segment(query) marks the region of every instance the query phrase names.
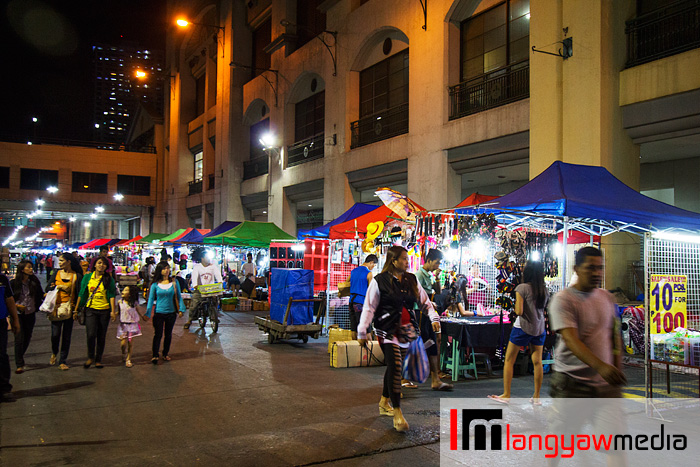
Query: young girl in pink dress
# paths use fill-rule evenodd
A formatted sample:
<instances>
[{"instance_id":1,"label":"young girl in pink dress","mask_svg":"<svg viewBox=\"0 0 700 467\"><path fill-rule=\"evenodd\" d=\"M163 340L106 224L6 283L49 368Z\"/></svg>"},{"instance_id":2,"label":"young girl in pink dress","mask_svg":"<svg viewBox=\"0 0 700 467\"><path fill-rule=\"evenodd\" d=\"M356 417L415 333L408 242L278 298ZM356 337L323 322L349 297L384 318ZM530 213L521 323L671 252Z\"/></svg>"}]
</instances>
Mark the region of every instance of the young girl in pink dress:
<instances>
[{"instance_id":1,"label":"young girl in pink dress","mask_svg":"<svg viewBox=\"0 0 700 467\"><path fill-rule=\"evenodd\" d=\"M126 367L130 368L134 365L131 361L132 347L131 338L142 335L139 319L148 320L143 315L143 308L138 305L138 289L134 286L126 286L122 294L122 298L118 304L120 324L118 328L117 337L121 342L122 357L125 362Z\"/></svg>"}]
</instances>

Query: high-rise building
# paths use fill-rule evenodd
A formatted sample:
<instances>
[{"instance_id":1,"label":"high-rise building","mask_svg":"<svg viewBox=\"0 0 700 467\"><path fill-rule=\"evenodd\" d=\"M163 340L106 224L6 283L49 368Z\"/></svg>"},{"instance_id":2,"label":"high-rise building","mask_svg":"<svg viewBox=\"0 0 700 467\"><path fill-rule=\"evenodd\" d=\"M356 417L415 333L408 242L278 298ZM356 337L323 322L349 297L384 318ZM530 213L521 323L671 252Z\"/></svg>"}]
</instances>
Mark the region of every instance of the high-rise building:
<instances>
[{"instance_id":1,"label":"high-rise building","mask_svg":"<svg viewBox=\"0 0 700 467\"><path fill-rule=\"evenodd\" d=\"M163 110L163 52L140 47L134 43L125 42L119 45L97 44L93 46L95 78L94 111L94 140L110 144L105 147L124 144L129 124L133 118L139 103L142 102L161 115ZM137 71L144 72L140 78L135 75Z\"/></svg>"}]
</instances>

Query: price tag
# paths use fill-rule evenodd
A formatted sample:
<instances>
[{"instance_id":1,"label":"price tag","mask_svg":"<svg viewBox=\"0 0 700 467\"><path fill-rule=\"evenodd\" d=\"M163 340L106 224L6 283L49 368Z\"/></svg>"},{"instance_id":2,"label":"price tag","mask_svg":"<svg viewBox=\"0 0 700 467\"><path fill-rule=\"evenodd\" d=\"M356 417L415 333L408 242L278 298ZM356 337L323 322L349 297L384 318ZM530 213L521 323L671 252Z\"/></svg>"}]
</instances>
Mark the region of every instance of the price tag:
<instances>
[{"instance_id":1,"label":"price tag","mask_svg":"<svg viewBox=\"0 0 700 467\"><path fill-rule=\"evenodd\" d=\"M651 321L650 333L654 334L669 333L679 327L685 328L687 319L687 276L683 275L651 275L649 302Z\"/></svg>"}]
</instances>

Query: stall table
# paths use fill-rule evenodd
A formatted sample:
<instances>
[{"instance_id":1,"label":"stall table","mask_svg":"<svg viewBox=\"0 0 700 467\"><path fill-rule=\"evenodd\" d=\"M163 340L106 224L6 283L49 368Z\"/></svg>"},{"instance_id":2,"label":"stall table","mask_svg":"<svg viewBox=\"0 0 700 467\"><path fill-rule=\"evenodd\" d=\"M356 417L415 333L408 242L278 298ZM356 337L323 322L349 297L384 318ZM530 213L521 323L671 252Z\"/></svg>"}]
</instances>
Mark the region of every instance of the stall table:
<instances>
[{"instance_id":1,"label":"stall table","mask_svg":"<svg viewBox=\"0 0 700 467\"><path fill-rule=\"evenodd\" d=\"M508 338L512 327L512 323L503 323L503 329L498 322L493 323L489 322L494 316L478 317L441 319L442 340L441 358L444 365L452 371L452 380L456 381L462 371L473 370L475 378L477 375L474 348L495 348L502 343L501 335L504 343ZM451 349L448 353L448 340L452 341ZM486 367L490 368L490 363L486 361ZM488 356L483 357L488 360ZM470 350L469 354L465 353Z\"/></svg>"}]
</instances>

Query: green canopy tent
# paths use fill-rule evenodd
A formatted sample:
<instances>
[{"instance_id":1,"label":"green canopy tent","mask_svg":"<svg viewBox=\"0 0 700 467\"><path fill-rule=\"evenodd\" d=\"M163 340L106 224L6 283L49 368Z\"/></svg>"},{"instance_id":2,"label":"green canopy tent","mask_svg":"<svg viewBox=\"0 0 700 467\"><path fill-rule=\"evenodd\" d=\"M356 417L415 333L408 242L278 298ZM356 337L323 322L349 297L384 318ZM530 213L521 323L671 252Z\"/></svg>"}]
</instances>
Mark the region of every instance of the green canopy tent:
<instances>
[{"instance_id":1,"label":"green canopy tent","mask_svg":"<svg viewBox=\"0 0 700 467\"><path fill-rule=\"evenodd\" d=\"M188 233L188 229L179 229L177 230L171 234L159 239L158 241L163 243L168 242L170 242L179 238L185 234ZM190 232L193 229L189 229Z\"/></svg>"},{"instance_id":2,"label":"green canopy tent","mask_svg":"<svg viewBox=\"0 0 700 467\"><path fill-rule=\"evenodd\" d=\"M142 244L148 244L161 241L161 239L168 236L168 234L158 233L152 233L150 234L135 242L135 243Z\"/></svg>"},{"instance_id":3,"label":"green canopy tent","mask_svg":"<svg viewBox=\"0 0 700 467\"><path fill-rule=\"evenodd\" d=\"M271 242L278 240L296 242L296 237L290 235L271 222L266 222L244 221L239 225L230 230L215 236L203 239L205 244L215 244L233 246L259 248L269 248Z\"/></svg>"}]
</instances>

